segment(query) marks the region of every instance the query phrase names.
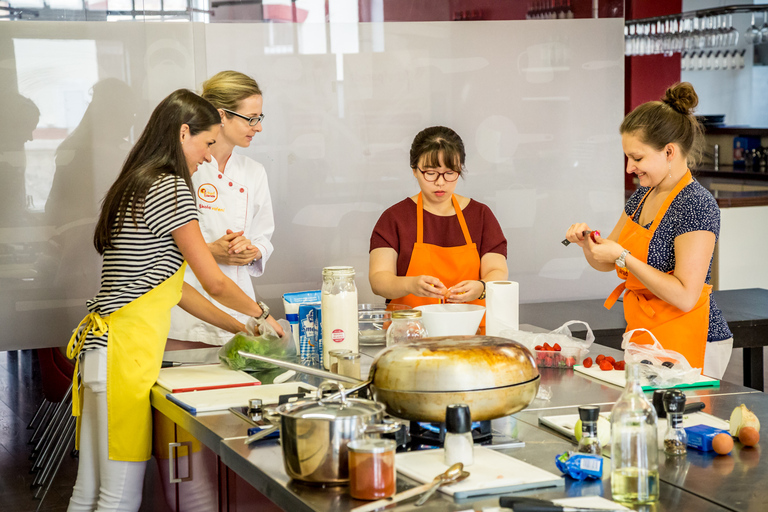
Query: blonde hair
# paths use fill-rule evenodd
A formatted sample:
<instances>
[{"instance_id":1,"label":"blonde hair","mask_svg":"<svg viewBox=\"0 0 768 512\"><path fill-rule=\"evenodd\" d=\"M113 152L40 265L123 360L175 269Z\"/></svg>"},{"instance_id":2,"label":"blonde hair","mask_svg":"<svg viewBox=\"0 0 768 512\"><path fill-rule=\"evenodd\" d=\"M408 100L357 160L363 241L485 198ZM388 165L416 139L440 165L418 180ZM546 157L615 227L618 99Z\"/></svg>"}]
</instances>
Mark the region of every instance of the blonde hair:
<instances>
[{"instance_id":1,"label":"blonde hair","mask_svg":"<svg viewBox=\"0 0 768 512\"><path fill-rule=\"evenodd\" d=\"M693 167L699 159L704 138L701 126L693 113L695 108L698 104L698 97L692 85L687 82L673 84L667 91L661 101L653 101L645 103L639 106L626 116L621 125L620 134L632 134L638 136L641 141L659 152L669 143L677 143L688 162L689 166Z\"/></svg>"},{"instance_id":2,"label":"blonde hair","mask_svg":"<svg viewBox=\"0 0 768 512\"><path fill-rule=\"evenodd\" d=\"M252 78L242 73L235 71L230 70L220 72L205 81L202 85L202 97L207 100L216 108L237 111L240 102L252 96L257 95L261 96L262 92L256 81Z\"/></svg>"}]
</instances>

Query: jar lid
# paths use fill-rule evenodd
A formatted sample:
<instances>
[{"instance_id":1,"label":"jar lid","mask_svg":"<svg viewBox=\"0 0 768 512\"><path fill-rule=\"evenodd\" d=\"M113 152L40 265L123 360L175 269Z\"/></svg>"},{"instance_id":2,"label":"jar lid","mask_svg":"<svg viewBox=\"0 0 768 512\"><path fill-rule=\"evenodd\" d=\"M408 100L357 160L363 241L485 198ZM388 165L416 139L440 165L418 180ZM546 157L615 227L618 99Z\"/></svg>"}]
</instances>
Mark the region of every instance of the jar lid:
<instances>
[{"instance_id":1,"label":"jar lid","mask_svg":"<svg viewBox=\"0 0 768 512\"><path fill-rule=\"evenodd\" d=\"M379 453L394 452L396 448L396 441L389 439L381 439L365 438L363 439L355 440L348 443L347 447L349 451L357 453Z\"/></svg>"},{"instance_id":2,"label":"jar lid","mask_svg":"<svg viewBox=\"0 0 768 512\"><path fill-rule=\"evenodd\" d=\"M349 350L345 352L347 353L338 354L336 355L337 359L352 360L360 359L361 355L361 354L357 352L353 352Z\"/></svg>"},{"instance_id":3,"label":"jar lid","mask_svg":"<svg viewBox=\"0 0 768 512\"><path fill-rule=\"evenodd\" d=\"M350 266L331 266L329 267L324 267L322 272L323 276L344 276L348 275L355 276L355 271L354 267Z\"/></svg>"},{"instance_id":4,"label":"jar lid","mask_svg":"<svg viewBox=\"0 0 768 512\"><path fill-rule=\"evenodd\" d=\"M463 434L471 431L471 419L469 406L466 404L451 404L446 407L446 415L445 419L446 425L446 433Z\"/></svg>"},{"instance_id":5,"label":"jar lid","mask_svg":"<svg viewBox=\"0 0 768 512\"><path fill-rule=\"evenodd\" d=\"M343 354L349 353L353 352L349 349L334 349L336 350L331 350L328 352L330 356L333 356L338 357Z\"/></svg>"},{"instance_id":6,"label":"jar lid","mask_svg":"<svg viewBox=\"0 0 768 512\"><path fill-rule=\"evenodd\" d=\"M419 310L411 309L406 310L392 311L392 318L395 319L399 318L403 319L416 318L421 318L423 313Z\"/></svg>"},{"instance_id":7,"label":"jar lid","mask_svg":"<svg viewBox=\"0 0 768 512\"><path fill-rule=\"evenodd\" d=\"M579 416L582 421L591 421L593 422L598 420L600 411L600 406L579 406L578 409Z\"/></svg>"}]
</instances>

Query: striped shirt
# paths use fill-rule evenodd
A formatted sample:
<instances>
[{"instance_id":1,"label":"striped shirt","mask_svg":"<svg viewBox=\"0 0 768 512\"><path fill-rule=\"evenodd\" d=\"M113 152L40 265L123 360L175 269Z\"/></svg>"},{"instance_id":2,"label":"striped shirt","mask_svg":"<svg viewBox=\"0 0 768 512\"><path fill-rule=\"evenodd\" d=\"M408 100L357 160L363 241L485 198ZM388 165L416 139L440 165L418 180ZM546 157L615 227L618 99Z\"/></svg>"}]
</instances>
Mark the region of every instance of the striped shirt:
<instances>
[{"instance_id":1,"label":"striped shirt","mask_svg":"<svg viewBox=\"0 0 768 512\"><path fill-rule=\"evenodd\" d=\"M100 289L97 295L87 302L88 309L104 317L148 292L176 273L184 261L183 257L172 236L172 232L197 218L196 204L193 195L182 178L167 174L159 178L150 188L144 202L143 211L136 220L138 225L134 224L130 205L121 231L117 233L113 230L112 247L106 249L103 258ZM97 337L89 332L82 350L106 347L107 335Z\"/></svg>"}]
</instances>

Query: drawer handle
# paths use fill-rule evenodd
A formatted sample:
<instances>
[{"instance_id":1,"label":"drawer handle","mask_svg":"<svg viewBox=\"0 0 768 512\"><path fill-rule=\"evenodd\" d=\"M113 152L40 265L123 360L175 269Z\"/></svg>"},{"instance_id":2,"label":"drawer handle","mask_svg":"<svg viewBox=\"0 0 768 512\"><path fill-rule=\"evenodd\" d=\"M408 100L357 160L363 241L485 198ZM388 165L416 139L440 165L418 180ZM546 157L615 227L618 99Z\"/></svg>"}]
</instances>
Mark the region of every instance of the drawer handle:
<instances>
[{"instance_id":1,"label":"drawer handle","mask_svg":"<svg viewBox=\"0 0 768 512\"><path fill-rule=\"evenodd\" d=\"M169 465L169 481L171 484L184 482L192 480L191 451L191 442L174 442L169 444L169 457L168 461ZM188 451L188 476L183 478L177 477L175 471L178 453L178 449L182 446L186 446Z\"/></svg>"}]
</instances>

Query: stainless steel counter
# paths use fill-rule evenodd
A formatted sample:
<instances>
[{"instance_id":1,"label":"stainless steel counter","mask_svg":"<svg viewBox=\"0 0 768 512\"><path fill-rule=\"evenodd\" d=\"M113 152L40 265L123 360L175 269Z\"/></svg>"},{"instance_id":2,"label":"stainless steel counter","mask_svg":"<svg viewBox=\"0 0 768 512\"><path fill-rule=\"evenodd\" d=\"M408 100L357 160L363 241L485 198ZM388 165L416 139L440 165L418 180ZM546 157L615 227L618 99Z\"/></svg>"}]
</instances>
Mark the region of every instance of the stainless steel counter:
<instances>
[{"instance_id":1,"label":"stainless steel counter","mask_svg":"<svg viewBox=\"0 0 768 512\"><path fill-rule=\"evenodd\" d=\"M243 443L248 425L242 420L228 412L207 413L194 416L166 400L162 389L156 386L152 393L152 402L155 407L217 453L228 467L282 508L292 511L346 510L363 503L349 498L344 487L314 487L295 482L288 478L283 466L281 449L277 441L268 441L249 447ZM731 456L717 458L706 454L692 453L681 463L665 462L662 455L660 503L646 510L663 511L680 511L761 510L768 499L768 490L760 484L768 474L768 457L761 461L759 448L750 450L737 448ZM542 384L552 391L552 400L535 400L528 409L509 417L494 421L494 429L514 433L525 443L525 447L501 450L507 454L556 474L554 456L574 447L570 442L538 424L538 416L548 413L565 414L577 411L574 406L586 403L602 404L604 410L610 410L622 391L618 387L576 374L571 370L541 369ZM765 394L723 381L720 388L691 389L686 391L690 401L700 400L707 404L706 411L727 419L732 408L744 402L760 417L768 418L768 401ZM605 477L602 481L579 482L566 478L565 489L535 492L535 496L552 499L569 496L598 495L610 499L609 459L605 459ZM498 506L498 496L468 502L456 501L438 492L421 510L477 510ZM593 358L598 354L621 355L620 351L595 345L590 354ZM414 486L416 482L398 475L398 492ZM403 505L386 510L416 510L411 501ZM185 351L174 353L174 360L184 361ZM375 352L380 347L367 347L365 352ZM194 351L197 361L202 351Z\"/></svg>"}]
</instances>

